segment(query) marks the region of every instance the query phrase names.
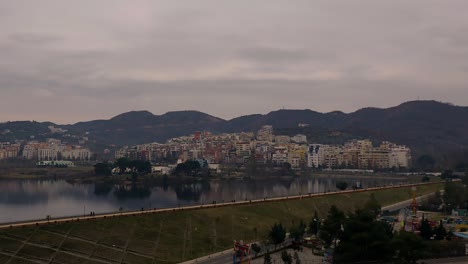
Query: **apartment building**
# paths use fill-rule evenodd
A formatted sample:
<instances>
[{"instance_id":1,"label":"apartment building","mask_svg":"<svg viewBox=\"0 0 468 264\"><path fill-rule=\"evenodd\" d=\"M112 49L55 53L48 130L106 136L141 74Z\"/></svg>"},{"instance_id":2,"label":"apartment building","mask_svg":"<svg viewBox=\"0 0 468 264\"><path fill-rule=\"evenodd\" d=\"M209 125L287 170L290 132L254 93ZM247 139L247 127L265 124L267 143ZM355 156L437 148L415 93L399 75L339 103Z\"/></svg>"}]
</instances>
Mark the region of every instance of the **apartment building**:
<instances>
[{"instance_id":1,"label":"apartment building","mask_svg":"<svg viewBox=\"0 0 468 264\"><path fill-rule=\"evenodd\" d=\"M258 141L263 141L272 142L273 140L273 127L270 125L264 125L257 133L257 137L256 137Z\"/></svg>"}]
</instances>

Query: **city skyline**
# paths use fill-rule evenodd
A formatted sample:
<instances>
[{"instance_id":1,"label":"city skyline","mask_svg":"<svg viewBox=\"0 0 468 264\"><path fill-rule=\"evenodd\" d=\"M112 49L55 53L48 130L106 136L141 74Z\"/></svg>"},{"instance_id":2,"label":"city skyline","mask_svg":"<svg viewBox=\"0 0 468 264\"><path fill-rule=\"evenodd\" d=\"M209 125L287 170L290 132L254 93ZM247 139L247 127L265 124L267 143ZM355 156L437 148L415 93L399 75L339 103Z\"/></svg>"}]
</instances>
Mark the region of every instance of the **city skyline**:
<instances>
[{"instance_id":1,"label":"city skyline","mask_svg":"<svg viewBox=\"0 0 468 264\"><path fill-rule=\"evenodd\" d=\"M468 51L468 19L464 13L468 6L467 1L452 1L448 4L438 1L354 1L350 3L326 1L260 1L256 2L210 1L179 3L171 1L83 1L72 3L45 1L38 2L0 1L0 122L19 120L51 121L62 125L96 119L107 119L124 112L135 110L147 110L157 115L177 110L197 110L225 119L256 113L264 114L279 109L309 109L320 112L341 111L348 113L364 107L388 108L410 100L435 100L463 106L468 104L468 95L466 74Z\"/></svg>"}]
</instances>

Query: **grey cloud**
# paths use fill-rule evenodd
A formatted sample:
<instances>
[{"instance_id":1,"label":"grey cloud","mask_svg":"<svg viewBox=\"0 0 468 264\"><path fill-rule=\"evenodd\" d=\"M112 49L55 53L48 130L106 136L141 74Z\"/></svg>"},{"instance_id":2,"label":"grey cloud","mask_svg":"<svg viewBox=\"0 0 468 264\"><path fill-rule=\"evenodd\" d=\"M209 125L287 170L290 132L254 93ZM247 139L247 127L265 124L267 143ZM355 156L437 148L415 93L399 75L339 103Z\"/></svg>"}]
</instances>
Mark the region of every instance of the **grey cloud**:
<instances>
[{"instance_id":1,"label":"grey cloud","mask_svg":"<svg viewBox=\"0 0 468 264\"><path fill-rule=\"evenodd\" d=\"M227 118L249 113L266 112L282 107L297 108L312 108L319 111L345 110L352 111L364 106L389 106L417 98L434 99L466 105L468 98L466 71L468 67L468 20L464 11L468 9L468 1L451 1L450 6L436 1L379 1L365 0L349 2L319 1L262 1L254 2L232 1L213 1L177 3L173 1L137 1L130 4L126 1L82 1L78 4L55 3L45 0L24 5L11 1L0 2L0 113L5 113L20 104L22 108L13 114L0 116L0 121L21 117L28 120L30 115L40 118L67 122L105 117L129 110L145 109L158 113L182 109L196 109ZM35 98L41 98L42 105L37 108Z\"/></svg>"},{"instance_id":2,"label":"grey cloud","mask_svg":"<svg viewBox=\"0 0 468 264\"><path fill-rule=\"evenodd\" d=\"M57 36L48 35L33 33L26 33L21 33L10 34L7 38L7 40L15 45L25 44L38 46L36 45L43 45L51 43L53 43L62 39L63 38L61 38Z\"/></svg>"},{"instance_id":3,"label":"grey cloud","mask_svg":"<svg viewBox=\"0 0 468 264\"><path fill-rule=\"evenodd\" d=\"M246 59L268 63L300 62L301 61L307 60L311 57L308 51L302 50L284 49L280 48L264 47L258 47L242 50L240 53L241 56L246 58Z\"/></svg>"}]
</instances>

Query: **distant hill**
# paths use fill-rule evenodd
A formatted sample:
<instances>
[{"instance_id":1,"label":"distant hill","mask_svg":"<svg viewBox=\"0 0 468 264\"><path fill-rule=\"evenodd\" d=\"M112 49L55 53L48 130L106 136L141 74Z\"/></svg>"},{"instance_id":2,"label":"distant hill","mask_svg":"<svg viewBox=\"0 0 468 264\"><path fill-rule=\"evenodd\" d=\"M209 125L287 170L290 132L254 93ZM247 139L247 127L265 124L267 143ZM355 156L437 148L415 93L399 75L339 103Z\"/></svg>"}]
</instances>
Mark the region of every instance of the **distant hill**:
<instances>
[{"instance_id":1,"label":"distant hill","mask_svg":"<svg viewBox=\"0 0 468 264\"><path fill-rule=\"evenodd\" d=\"M243 116L229 120L224 120L211 115L196 111L181 111L171 112L161 115L154 115L147 111L135 111L121 114L108 120L97 120L67 125L57 126L68 130L72 134L81 135L88 131L89 137L98 144L129 145L153 142L163 142L169 138L191 134L196 131L205 130L215 133L228 132L255 131L264 125L272 125L277 132L288 134L303 133L308 134L311 139L323 142L340 142L353 138L369 138L377 141L388 140L401 144L407 145L413 148L415 157L427 153L432 155L442 162L448 162L453 155L466 155L462 153L468 148L468 108L434 101L410 101L394 107L384 109L376 108L364 108L352 113L345 113L337 111L326 113L322 113L310 110L280 110L271 112L265 115L258 114ZM16 138L25 139L38 133L47 136L47 126L56 124L48 122L25 122L9 122L0 124L0 132L10 129L11 133L0 134L0 140ZM309 128L298 128L299 123L309 124Z\"/></svg>"},{"instance_id":2,"label":"distant hill","mask_svg":"<svg viewBox=\"0 0 468 264\"><path fill-rule=\"evenodd\" d=\"M191 134L198 130L215 130L221 124L225 123L225 120L197 111L181 111L171 112L161 115L154 115L147 111L135 111L124 113L114 117L109 120L99 120L83 122L63 127L77 133L81 133L88 132L93 139L101 143L119 145L130 145L153 142L163 142L170 138Z\"/></svg>"},{"instance_id":3,"label":"distant hill","mask_svg":"<svg viewBox=\"0 0 468 264\"><path fill-rule=\"evenodd\" d=\"M282 110L271 112L265 115L256 115L236 118L229 121L227 127L234 131L249 130L255 130L266 124L272 124L278 132L290 134L299 133L308 134L309 138L316 138L322 142L341 142L351 137L368 138L378 141L387 140L410 146L414 151L414 157L424 154L429 154L447 163L454 156L465 156L457 159L467 159L468 139L468 108L434 101L410 101L394 107L384 109L376 108L364 108L352 113L347 114L340 112L320 113L309 110ZM310 128L297 128L298 123L310 124ZM334 136L329 134L342 134L339 136Z\"/></svg>"}]
</instances>

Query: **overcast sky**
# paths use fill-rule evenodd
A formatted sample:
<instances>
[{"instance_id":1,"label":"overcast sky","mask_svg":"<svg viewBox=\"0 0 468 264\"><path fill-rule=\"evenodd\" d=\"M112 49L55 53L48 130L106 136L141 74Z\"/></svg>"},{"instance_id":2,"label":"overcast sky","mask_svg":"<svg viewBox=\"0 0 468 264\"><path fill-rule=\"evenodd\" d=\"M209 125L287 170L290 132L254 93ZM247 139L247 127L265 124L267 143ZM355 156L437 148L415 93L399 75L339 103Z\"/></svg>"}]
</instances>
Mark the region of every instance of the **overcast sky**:
<instances>
[{"instance_id":1,"label":"overcast sky","mask_svg":"<svg viewBox=\"0 0 468 264\"><path fill-rule=\"evenodd\" d=\"M48 120L64 124L87 120L107 118L132 110L148 110L155 114L178 110L198 110L227 119L247 114L264 113L282 108L295 109L310 109L323 112L338 110L350 112L366 106L385 107L394 106L408 100L431 99L468 106L468 1L406 1L357 1L307 0L303 1L203 0L174 1L112 0L48 1L0 0L0 121L15 120Z\"/></svg>"}]
</instances>

